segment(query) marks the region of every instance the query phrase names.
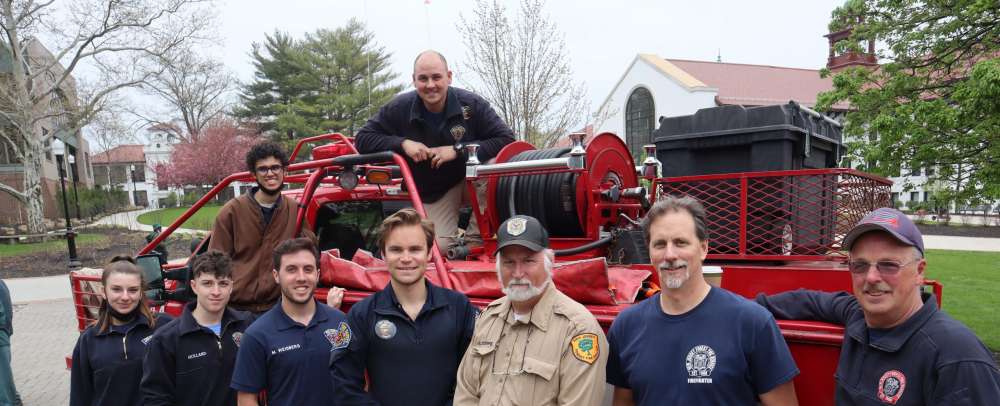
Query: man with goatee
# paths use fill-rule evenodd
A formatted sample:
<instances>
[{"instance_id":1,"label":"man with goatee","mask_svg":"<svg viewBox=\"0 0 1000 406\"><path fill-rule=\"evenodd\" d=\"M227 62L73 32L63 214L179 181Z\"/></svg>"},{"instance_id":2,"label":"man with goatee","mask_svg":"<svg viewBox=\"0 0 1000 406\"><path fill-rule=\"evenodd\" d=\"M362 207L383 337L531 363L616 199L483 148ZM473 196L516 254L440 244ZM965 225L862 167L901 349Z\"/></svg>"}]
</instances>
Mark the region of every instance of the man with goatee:
<instances>
[{"instance_id":1,"label":"man with goatee","mask_svg":"<svg viewBox=\"0 0 1000 406\"><path fill-rule=\"evenodd\" d=\"M269 309L278 300L279 292L271 273L273 268L271 254L276 246L283 241L296 237L297 201L281 196L288 159L281 146L273 142L266 141L254 145L246 154L247 169L255 178L257 185L248 193L230 200L220 211L213 226L209 247L222 252L231 258L233 270L233 290L230 307L259 314ZM315 240L315 235L306 227L302 227L302 236Z\"/></svg>"},{"instance_id":2,"label":"man with goatee","mask_svg":"<svg viewBox=\"0 0 1000 406\"><path fill-rule=\"evenodd\" d=\"M694 198L670 196L657 202L648 212L642 223L652 262L657 271L663 291L624 310L615 320L609 332L610 351L606 381L615 386L613 406L650 405L701 405L705 404L730 405L797 405L792 379L800 373L773 317L762 307L740 296L708 284L702 275L702 262L709 251L704 208Z\"/></svg>"}]
</instances>

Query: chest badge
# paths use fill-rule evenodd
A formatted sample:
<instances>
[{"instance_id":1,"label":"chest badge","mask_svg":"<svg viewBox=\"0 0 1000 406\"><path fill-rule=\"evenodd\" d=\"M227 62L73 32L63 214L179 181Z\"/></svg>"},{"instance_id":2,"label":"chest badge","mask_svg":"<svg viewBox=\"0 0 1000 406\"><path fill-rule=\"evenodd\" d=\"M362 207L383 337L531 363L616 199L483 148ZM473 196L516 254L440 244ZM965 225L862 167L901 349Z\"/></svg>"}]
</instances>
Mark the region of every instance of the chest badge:
<instances>
[{"instance_id":1,"label":"chest badge","mask_svg":"<svg viewBox=\"0 0 1000 406\"><path fill-rule=\"evenodd\" d=\"M711 375L716 365L717 360L716 354L712 348L706 345L697 345L689 351L685 359L685 366L689 374L688 383L712 383Z\"/></svg>"},{"instance_id":2,"label":"chest badge","mask_svg":"<svg viewBox=\"0 0 1000 406\"><path fill-rule=\"evenodd\" d=\"M349 345L352 335L349 325L345 322L340 322L337 329L328 329L324 331L324 335L331 344L333 350L345 348Z\"/></svg>"},{"instance_id":3,"label":"chest badge","mask_svg":"<svg viewBox=\"0 0 1000 406\"><path fill-rule=\"evenodd\" d=\"M884 373L879 380L877 391L877 395L880 400L888 404L896 404L901 397L906 387L906 377L900 370L891 370Z\"/></svg>"},{"instance_id":4,"label":"chest badge","mask_svg":"<svg viewBox=\"0 0 1000 406\"><path fill-rule=\"evenodd\" d=\"M149 341L153 338L152 334L142 339L141 341L143 345L148 345Z\"/></svg>"},{"instance_id":5,"label":"chest badge","mask_svg":"<svg viewBox=\"0 0 1000 406\"><path fill-rule=\"evenodd\" d=\"M243 334L242 332L234 332L231 337L236 347L239 348Z\"/></svg>"},{"instance_id":6,"label":"chest badge","mask_svg":"<svg viewBox=\"0 0 1000 406\"><path fill-rule=\"evenodd\" d=\"M600 352L598 335L591 333L585 333L574 336L571 341L571 345L574 357L588 364L593 364L599 356Z\"/></svg>"},{"instance_id":7,"label":"chest badge","mask_svg":"<svg viewBox=\"0 0 1000 406\"><path fill-rule=\"evenodd\" d=\"M461 140L464 136L466 132L466 130L464 126L460 125L456 125L451 128L450 132L454 139L457 141Z\"/></svg>"},{"instance_id":8,"label":"chest badge","mask_svg":"<svg viewBox=\"0 0 1000 406\"><path fill-rule=\"evenodd\" d=\"M393 338L397 332L397 327L393 322L384 319L377 322L374 327L376 335L380 338L386 340Z\"/></svg>"},{"instance_id":9,"label":"chest badge","mask_svg":"<svg viewBox=\"0 0 1000 406\"><path fill-rule=\"evenodd\" d=\"M465 120L469 120L472 116L472 111L471 107L466 105L461 107L463 117Z\"/></svg>"}]
</instances>

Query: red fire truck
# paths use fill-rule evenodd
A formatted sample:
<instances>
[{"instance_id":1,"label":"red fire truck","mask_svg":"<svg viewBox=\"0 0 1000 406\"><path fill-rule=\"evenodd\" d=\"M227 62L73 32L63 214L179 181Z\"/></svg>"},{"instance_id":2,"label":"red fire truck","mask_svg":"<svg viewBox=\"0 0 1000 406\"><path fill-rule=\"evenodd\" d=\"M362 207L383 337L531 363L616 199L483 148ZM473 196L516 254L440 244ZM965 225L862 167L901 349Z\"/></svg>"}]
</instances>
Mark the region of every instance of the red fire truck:
<instances>
[{"instance_id":1,"label":"red fire truck","mask_svg":"<svg viewBox=\"0 0 1000 406\"><path fill-rule=\"evenodd\" d=\"M703 110L689 116L661 120L655 144L646 146L646 158L637 166L627 145L615 134L572 134L570 147L540 149L517 141L503 148L492 165L470 160L466 168L466 182L484 242L482 247L441 250L435 245L427 276L433 283L463 292L480 308L502 295L494 270L495 229L513 213L535 216L548 228L557 259L553 273L555 286L586 306L607 330L617 313L657 292L659 280L651 265L639 221L652 202L664 195L689 195L700 200L707 209L710 243L705 270L710 282L748 298L802 288L830 291L851 290L840 240L869 211L890 204L890 181L851 169L832 168L839 157L839 124L810 110L792 103L763 110L723 107ZM311 227L320 240L321 278L317 296L323 300L329 286L346 287L345 309L384 287L390 277L375 248L375 231L384 217L405 206L424 211L405 158L390 152L358 155L350 136L329 134L300 140L293 152L286 182L300 186L283 192L303 204L297 219L299 227ZM801 404L833 404L834 375L843 338L843 327L816 322L781 320L777 322L802 373L794 381ZM161 269L153 253L140 262L153 265L148 278L167 312L179 314L185 295L186 259L173 261ZM92 321L98 301L93 286L100 276L73 272L71 279L80 331ZM244 171L225 178L138 254L146 254L233 181L253 182L252 174ZM475 184L486 182L486 201L476 199ZM310 159L299 159L304 146L315 143ZM941 285L928 280L929 287L941 299ZM475 145L469 145L468 156L475 157ZM205 250L209 236L194 252Z\"/></svg>"}]
</instances>

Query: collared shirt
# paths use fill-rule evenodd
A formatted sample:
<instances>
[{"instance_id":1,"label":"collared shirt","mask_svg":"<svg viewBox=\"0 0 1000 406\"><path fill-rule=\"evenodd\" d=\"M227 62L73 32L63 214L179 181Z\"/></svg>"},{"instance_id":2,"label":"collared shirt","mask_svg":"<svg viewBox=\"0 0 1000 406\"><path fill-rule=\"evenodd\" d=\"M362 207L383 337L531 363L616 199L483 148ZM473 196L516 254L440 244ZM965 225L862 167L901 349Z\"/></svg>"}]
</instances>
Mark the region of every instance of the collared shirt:
<instances>
[{"instance_id":1,"label":"collared shirt","mask_svg":"<svg viewBox=\"0 0 1000 406\"><path fill-rule=\"evenodd\" d=\"M462 293L434 285L425 280L427 298L415 320L411 320L402 309L390 284L380 291L355 304L348 313L348 319L355 334L349 347L331 352L331 374L337 393L336 404L362 404L390 406L412 405L418 398L421 405L438 406L450 404L454 393L456 370L472 336L477 310ZM364 391L364 375L366 368L369 376L369 392Z\"/></svg>"},{"instance_id":2,"label":"collared shirt","mask_svg":"<svg viewBox=\"0 0 1000 406\"><path fill-rule=\"evenodd\" d=\"M459 368L454 405L523 405L527 406L562 405L600 405L605 393L605 373L608 345L604 334L593 315L584 307L553 287L551 281L543 292L543 296L533 308L527 321L515 321L510 301L505 297L491 303L478 318L473 338Z\"/></svg>"},{"instance_id":3,"label":"collared shirt","mask_svg":"<svg viewBox=\"0 0 1000 406\"><path fill-rule=\"evenodd\" d=\"M131 406L143 403L139 385L143 367L143 360L146 347L155 330L169 323L173 318L164 314L157 314L155 328L151 327L149 321L143 316L139 316L119 329L109 329L100 333L96 324L91 326L80 335L72 356L70 399L70 406L107 406L124 405Z\"/></svg>"},{"instance_id":4,"label":"collared shirt","mask_svg":"<svg viewBox=\"0 0 1000 406\"><path fill-rule=\"evenodd\" d=\"M381 108L357 133L355 144L360 153L369 153L385 151L393 151L407 159L415 181L419 188L420 196L424 202L435 202L454 186L464 179L466 157L461 155L436 169L431 168L431 159L416 164L403 152L402 143L407 139L423 143L428 147L453 146L459 143L476 143L480 145L477 156L482 163L496 156L503 147L514 140L514 133L497 115L486 100L471 92L453 86L448 88L442 125L434 128L425 120L426 108L415 90L397 96Z\"/></svg>"},{"instance_id":5,"label":"collared shirt","mask_svg":"<svg viewBox=\"0 0 1000 406\"><path fill-rule=\"evenodd\" d=\"M938 309L934 295L927 295L920 310L896 327L881 331L876 339L871 339L862 309L855 297L845 292L833 293L799 290L771 296L758 295L757 301L781 319L815 320L844 325L845 331L839 363L835 376L837 389L836 398L837 405L877 404L914 405L977 405L996 404L1000 398L1000 372L990 352L968 328Z\"/></svg>"},{"instance_id":6,"label":"collared shirt","mask_svg":"<svg viewBox=\"0 0 1000 406\"><path fill-rule=\"evenodd\" d=\"M266 389L269 406L294 406L330 405L333 398L333 389L330 383L328 371L329 352L346 347L352 338L353 334L346 320L346 314L317 301L315 313L308 325L303 325L291 319L284 311L280 303L261 316L246 330L238 353L231 387L239 392L255 393Z\"/></svg>"},{"instance_id":7,"label":"collared shirt","mask_svg":"<svg viewBox=\"0 0 1000 406\"><path fill-rule=\"evenodd\" d=\"M235 405L237 393L229 387L231 381L237 354L244 332L253 321L253 315L226 307L220 325L220 335L216 334L207 327L199 325L192 313L198 303L189 302L180 317L160 328L149 343L145 358L141 386L145 406L172 405Z\"/></svg>"}]
</instances>

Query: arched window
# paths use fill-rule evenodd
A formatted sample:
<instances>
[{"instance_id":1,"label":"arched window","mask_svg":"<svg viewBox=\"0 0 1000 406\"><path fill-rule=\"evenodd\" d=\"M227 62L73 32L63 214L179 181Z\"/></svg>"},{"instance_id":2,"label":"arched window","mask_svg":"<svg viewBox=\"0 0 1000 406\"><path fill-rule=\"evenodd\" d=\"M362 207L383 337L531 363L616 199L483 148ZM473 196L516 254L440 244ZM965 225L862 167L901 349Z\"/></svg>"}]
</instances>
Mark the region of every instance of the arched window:
<instances>
[{"instance_id":1,"label":"arched window","mask_svg":"<svg viewBox=\"0 0 1000 406\"><path fill-rule=\"evenodd\" d=\"M629 97L626 106L625 121L625 140L633 157L638 163L643 157L643 151L642 146L652 142L651 135L654 128L654 103L650 93L645 87L639 87L634 90Z\"/></svg>"}]
</instances>

